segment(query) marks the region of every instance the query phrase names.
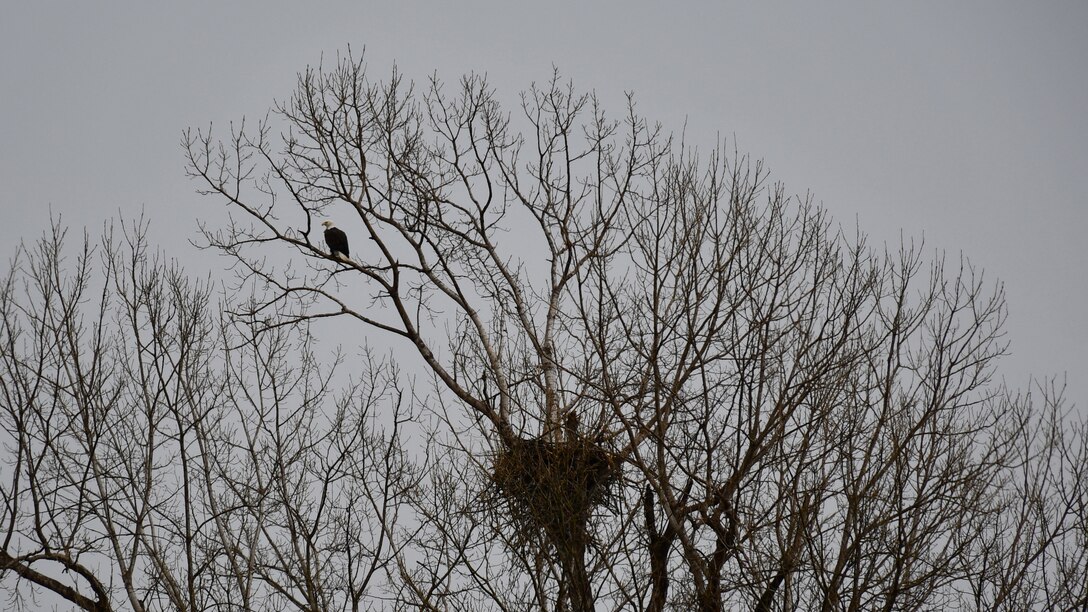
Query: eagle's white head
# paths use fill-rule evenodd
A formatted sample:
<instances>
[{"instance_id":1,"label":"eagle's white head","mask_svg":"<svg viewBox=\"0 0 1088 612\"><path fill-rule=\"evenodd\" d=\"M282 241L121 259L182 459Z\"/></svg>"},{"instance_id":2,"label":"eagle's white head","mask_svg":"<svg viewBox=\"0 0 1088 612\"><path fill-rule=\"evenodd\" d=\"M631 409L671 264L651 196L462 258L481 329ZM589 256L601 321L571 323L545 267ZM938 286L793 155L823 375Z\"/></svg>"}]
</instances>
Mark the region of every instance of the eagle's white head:
<instances>
[{"instance_id":1,"label":"eagle's white head","mask_svg":"<svg viewBox=\"0 0 1088 612\"><path fill-rule=\"evenodd\" d=\"M333 227L335 227L334 226L333 222L329 220L325 220L321 225L327 229Z\"/></svg>"}]
</instances>

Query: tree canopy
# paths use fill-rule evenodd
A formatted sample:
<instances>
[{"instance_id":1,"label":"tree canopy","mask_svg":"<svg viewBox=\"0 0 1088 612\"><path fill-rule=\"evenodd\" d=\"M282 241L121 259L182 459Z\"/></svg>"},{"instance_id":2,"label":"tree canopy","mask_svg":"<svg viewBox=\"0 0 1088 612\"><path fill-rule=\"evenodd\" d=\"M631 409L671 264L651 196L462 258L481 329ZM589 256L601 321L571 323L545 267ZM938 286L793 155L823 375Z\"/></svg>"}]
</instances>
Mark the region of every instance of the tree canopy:
<instances>
[{"instance_id":1,"label":"tree canopy","mask_svg":"<svg viewBox=\"0 0 1088 612\"><path fill-rule=\"evenodd\" d=\"M511 111L480 75L416 85L397 74L371 81L361 60L350 56L300 74L295 92L259 122L184 133L187 172L228 212L201 227L206 244L232 261L227 292L195 280L148 249L144 224L127 225L74 252L60 226L18 255L0 293L0 416L3 450L0 575L18 602L47 590L84 609L726 610L1079 609L1088 603L1088 437L1051 382L1020 393L999 382L1005 303L1001 288L963 257L949 259L911 241L883 250L838 225L810 199L792 196L756 161L723 144L700 151L638 114L633 99L616 115L557 75L523 93ZM387 357L366 347L328 356L315 348L315 337L331 331L394 342ZM320 226L329 218L351 238L351 259L328 252Z\"/></svg>"}]
</instances>

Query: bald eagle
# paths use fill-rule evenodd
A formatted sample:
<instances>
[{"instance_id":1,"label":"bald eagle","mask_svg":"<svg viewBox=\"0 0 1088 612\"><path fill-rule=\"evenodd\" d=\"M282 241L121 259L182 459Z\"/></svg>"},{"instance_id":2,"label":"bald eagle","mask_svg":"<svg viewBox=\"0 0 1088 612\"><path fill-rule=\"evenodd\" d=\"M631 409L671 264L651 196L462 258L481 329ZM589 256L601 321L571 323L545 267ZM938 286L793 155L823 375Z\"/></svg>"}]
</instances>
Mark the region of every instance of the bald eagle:
<instances>
[{"instance_id":1,"label":"bald eagle","mask_svg":"<svg viewBox=\"0 0 1088 612\"><path fill-rule=\"evenodd\" d=\"M324 233L324 237L332 257L342 260L350 260L349 255L349 249L347 236L343 231L335 227L331 221L326 220L322 224L325 228Z\"/></svg>"}]
</instances>

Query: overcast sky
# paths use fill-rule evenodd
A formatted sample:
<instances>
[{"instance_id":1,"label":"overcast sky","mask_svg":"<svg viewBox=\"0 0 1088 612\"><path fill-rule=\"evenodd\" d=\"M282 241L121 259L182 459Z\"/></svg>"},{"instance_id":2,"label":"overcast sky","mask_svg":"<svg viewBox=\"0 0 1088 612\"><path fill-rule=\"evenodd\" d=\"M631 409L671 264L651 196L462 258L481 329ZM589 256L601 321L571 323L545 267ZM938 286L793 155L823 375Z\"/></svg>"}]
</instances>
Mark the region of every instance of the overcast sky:
<instances>
[{"instance_id":1,"label":"overcast sky","mask_svg":"<svg viewBox=\"0 0 1088 612\"><path fill-rule=\"evenodd\" d=\"M195 237L196 219L222 220L218 202L200 198L184 174L179 141L183 128L263 115L274 100L288 97L297 72L348 47L363 50L373 75L387 74L394 62L410 78L424 79L433 72L450 81L467 72L485 73L509 105L532 81L548 79L553 65L582 89L596 91L608 107L620 111L624 91L634 91L643 114L698 142L711 143L721 133L764 162L791 193L811 192L843 225L859 224L875 244L898 243L900 231L956 258L962 251L1006 287L1010 313L1007 329L1013 355L1003 362L1002 373L1011 384L1021 387L1029 375L1069 375L1069 399L1085 411L1088 404L1088 78L1088 2L737 3L593 2L355 2L8 2L0 10L0 250L6 261L22 238L34 237L47 226L50 209L72 226L98 228L107 217L148 212L154 237L178 259L198 259L185 240Z\"/></svg>"}]
</instances>

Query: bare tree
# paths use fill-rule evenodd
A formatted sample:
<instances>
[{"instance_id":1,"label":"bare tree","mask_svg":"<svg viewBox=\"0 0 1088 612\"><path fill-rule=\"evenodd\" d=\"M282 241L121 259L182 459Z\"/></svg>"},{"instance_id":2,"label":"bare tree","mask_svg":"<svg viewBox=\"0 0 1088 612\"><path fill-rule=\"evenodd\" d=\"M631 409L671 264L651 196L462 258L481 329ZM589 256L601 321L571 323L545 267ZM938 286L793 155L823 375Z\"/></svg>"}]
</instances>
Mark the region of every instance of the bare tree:
<instances>
[{"instance_id":1,"label":"bare tree","mask_svg":"<svg viewBox=\"0 0 1088 612\"><path fill-rule=\"evenodd\" d=\"M362 63L349 56L332 68L303 72L294 95L252 131L240 125L223 144L201 131L186 134L190 173L233 211L230 227L205 230L210 244L237 258L244 279L260 279L270 290L258 307L284 311L280 325L338 316L407 340L460 412L443 411L448 430L457 434L458 491L445 472L435 476L460 503L458 512L429 518L443 538L460 532L443 588L461 571L463 588L499 607L584 610L606 608L913 609L941 606L1077 606L1083 599L1083 423L1071 429L1058 397L1018 401L992 379L1003 352L1004 296L967 262L928 261L914 244L884 254L836 228L821 209L768 183L763 166L720 146L702 157L637 116L632 102L617 120L557 77L523 94L519 111L508 115L482 77L468 76L452 89L433 78L419 93L396 73L386 82L368 81ZM357 240L355 261L333 261L312 229L323 216L336 216ZM469 531L482 528L507 547L470 556ZM492 572L493 556L507 559L509 572Z\"/></svg>"},{"instance_id":2,"label":"bare tree","mask_svg":"<svg viewBox=\"0 0 1088 612\"><path fill-rule=\"evenodd\" d=\"M238 123L224 140L198 129L183 137L190 175L228 210L227 222L202 227L208 244L233 259L233 286L253 298L217 303L210 288L148 258L138 230L102 246L105 286L90 309L91 252L77 260L70 284L54 237L16 263L4 293L5 395L7 538L0 568L83 607L518 610L760 610L1082 609L1088 601L1086 429L1049 382L1021 395L1000 383L996 369L1005 350L1003 293L966 259L927 254L920 244L880 250L835 224L820 207L770 182L763 165L721 145L701 153L639 116L632 100L617 118L557 76L523 94L516 112L505 111L483 77L468 76L452 87L434 78L418 89L395 72L387 81L368 81L362 61L350 57L300 74L295 93L256 125ZM312 335L335 326L399 343L388 361L368 357L349 373L314 354ZM318 227L327 216L350 235L351 260L328 253Z\"/></svg>"},{"instance_id":3,"label":"bare tree","mask_svg":"<svg viewBox=\"0 0 1088 612\"><path fill-rule=\"evenodd\" d=\"M64 247L68 233L59 225L34 245L19 252L0 293L3 351L0 382L4 447L0 576L13 585L9 603L35 601L46 590L85 610L333 609L364 609L386 586L390 563L401 545L398 501L417 485L417 469L403 452L401 426L412 417L396 372L366 359L354 377L333 388L334 368L318 364L303 328L267 330L255 322L226 320L209 282L195 282L148 249L144 224L136 223L119 232L110 227L96 246L85 235L81 248Z\"/></svg>"}]
</instances>

